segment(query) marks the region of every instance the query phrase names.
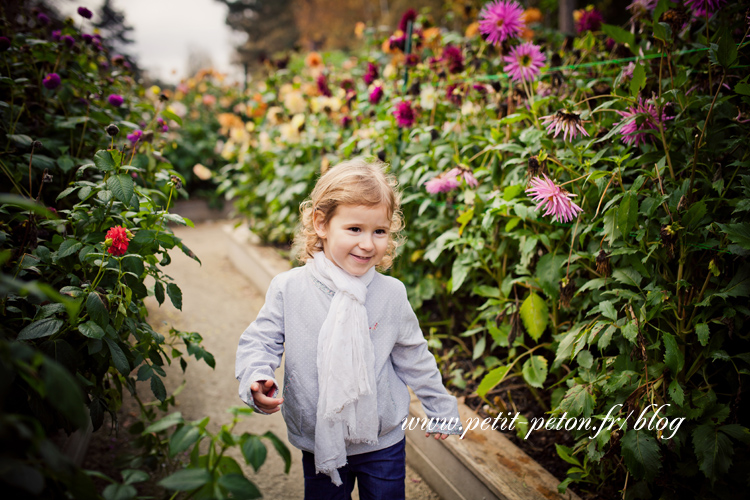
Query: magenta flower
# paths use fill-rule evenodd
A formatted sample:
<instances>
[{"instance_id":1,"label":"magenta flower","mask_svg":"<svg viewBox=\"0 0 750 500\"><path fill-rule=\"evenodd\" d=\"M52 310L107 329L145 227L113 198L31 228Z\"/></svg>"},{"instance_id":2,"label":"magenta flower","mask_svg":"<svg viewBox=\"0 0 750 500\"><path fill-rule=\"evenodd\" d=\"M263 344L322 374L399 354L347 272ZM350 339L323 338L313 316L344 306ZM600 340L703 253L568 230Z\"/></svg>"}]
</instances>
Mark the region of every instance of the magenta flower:
<instances>
[{"instance_id":1,"label":"magenta flower","mask_svg":"<svg viewBox=\"0 0 750 500\"><path fill-rule=\"evenodd\" d=\"M563 131L563 140L572 140L577 137L579 132L585 136L589 136L582 124L579 114L567 112L559 109L556 113L543 117L542 121L546 126L548 133L554 132L554 139L559 135L560 131Z\"/></svg>"},{"instance_id":2,"label":"magenta flower","mask_svg":"<svg viewBox=\"0 0 750 500\"><path fill-rule=\"evenodd\" d=\"M645 15L653 11L658 4L658 0L635 0L626 8L634 15Z\"/></svg>"},{"instance_id":3,"label":"magenta flower","mask_svg":"<svg viewBox=\"0 0 750 500\"><path fill-rule=\"evenodd\" d=\"M647 140L653 142L654 136L642 131L651 130L658 130L659 124L671 118L662 113L661 117L658 116L658 111L656 105L650 101L644 101L640 97L638 103L634 106L629 107L626 111L617 111L625 119L617 124L625 123L622 127L623 141L627 144L637 146L641 143L645 144Z\"/></svg>"},{"instance_id":4,"label":"magenta flower","mask_svg":"<svg viewBox=\"0 0 750 500\"><path fill-rule=\"evenodd\" d=\"M93 36L90 34L84 33L81 35L84 42L88 44L92 43L93 39Z\"/></svg>"},{"instance_id":5,"label":"magenta flower","mask_svg":"<svg viewBox=\"0 0 750 500\"><path fill-rule=\"evenodd\" d=\"M457 179L461 178L465 181L468 186L473 187L478 187L478 181L475 177L470 169L462 167L455 167L448 173L454 175Z\"/></svg>"},{"instance_id":6,"label":"magenta flower","mask_svg":"<svg viewBox=\"0 0 750 500\"><path fill-rule=\"evenodd\" d=\"M452 103L456 106L462 106L463 98L466 93L466 84L452 84L446 87L446 98Z\"/></svg>"},{"instance_id":7,"label":"magenta flower","mask_svg":"<svg viewBox=\"0 0 750 500\"><path fill-rule=\"evenodd\" d=\"M73 47L75 44L75 39L70 35L64 35L61 37L61 41L65 43L68 47Z\"/></svg>"},{"instance_id":8,"label":"magenta flower","mask_svg":"<svg viewBox=\"0 0 750 500\"><path fill-rule=\"evenodd\" d=\"M375 79L379 76L378 66L372 63L373 62L368 62L367 70L363 76L363 80L367 86L373 83Z\"/></svg>"},{"instance_id":9,"label":"magenta flower","mask_svg":"<svg viewBox=\"0 0 750 500\"><path fill-rule=\"evenodd\" d=\"M695 16L700 17L711 16L721 8L726 2L726 0L685 0L684 3L685 7L692 9Z\"/></svg>"},{"instance_id":10,"label":"magenta flower","mask_svg":"<svg viewBox=\"0 0 750 500\"><path fill-rule=\"evenodd\" d=\"M62 34L61 30L53 30L51 34L52 39L56 41L60 41Z\"/></svg>"},{"instance_id":11,"label":"magenta flower","mask_svg":"<svg viewBox=\"0 0 750 500\"><path fill-rule=\"evenodd\" d=\"M389 39L389 48L392 50L396 50L405 51L406 38L403 34L399 36L392 35Z\"/></svg>"},{"instance_id":12,"label":"magenta flower","mask_svg":"<svg viewBox=\"0 0 750 500\"><path fill-rule=\"evenodd\" d=\"M404 32L408 31L407 30L407 25L410 20L413 24L417 17L417 12L413 8L409 8L403 15L399 23L398 29Z\"/></svg>"},{"instance_id":13,"label":"magenta flower","mask_svg":"<svg viewBox=\"0 0 750 500\"><path fill-rule=\"evenodd\" d=\"M133 132L132 133L127 135L127 139L131 142L132 145L135 145L141 138L143 134L143 132L139 129L138 129Z\"/></svg>"},{"instance_id":14,"label":"magenta flower","mask_svg":"<svg viewBox=\"0 0 750 500\"><path fill-rule=\"evenodd\" d=\"M56 88L61 84L61 80L60 76L56 73L48 73L44 78L42 83L45 88L52 90Z\"/></svg>"},{"instance_id":15,"label":"magenta flower","mask_svg":"<svg viewBox=\"0 0 750 500\"><path fill-rule=\"evenodd\" d=\"M157 120L157 122L163 133L164 132L168 132L169 128L168 124L166 122L162 117L158 117Z\"/></svg>"},{"instance_id":16,"label":"magenta flower","mask_svg":"<svg viewBox=\"0 0 750 500\"><path fill-rule=\"evenodd\" d=\"M382 98L384 93L383 94L383 90L382 86L376 86L371 92L369 96L369 102L372 104L378 104Z\"/></svg>"},{"instance_id":17,"label":"magenta flower","mask_svg":"<svg viewBox=\"0 0 750 500\"><path fill-rule=\"evenodd\" d=\"M417 66L419 64L420 60L420 59L419 55L415 53L411 53L406 56L405 61L406 66L413 67Z\"/></svg>"},{"instance_id":18,"label":"magenta flower","mask_svg":"<svg viewBox=\"0 0 750 500\"><path fill-rule=\"evenodd\" d=\"M480 13L479 31L486 36L487 41L495 45L499 45L507 39L516 38L521 35L525 26L523 19L523 9L516 1L508 0L498 0L485 5Z\"/></svg>"},{"instance_id":19,"label":"magenta flower","mask_svg":"<svg viewBox=\"0 0 750 500\"><path fill-rule=\"evenodd\" d=\"M320 74L316 81L319 93L324 96L329 97L333 96L328 86L327 80L324 74Z\"/></svg>"},{"instance_id":20,"label":"magenta flower","mask_svg":"<svg viewBox=\"0 0 750 500\"><path fill-rule=\"evenodd\" d=\"M78 7L77 12L80 16L87 19L91 19L92 17L92 12L88 9L84 7Z\"/></svg>"},{"instance_id":21,"label":"magenta flower","mask_svg":"<svg viewBox=\"0 0 750 500\"><path fill-rule=\"evenodd\" d=\"M447 45L444 49L442 55L442 59L446 62L449 72L453 74L463 71L464 67L464 59L460 48L451 45Z\"/></svg>"},{"instance_id":22,"label":"magenta flower","mask_svg":"<svg viewBox=\"0 0 750 500\"><path fill-rule=\"evenodd\" d=\"M39 13L37 16L37 19L41 25L47 26L51 24L51 20L50 19L47 15L43 13Z\"/></svg>"},{"instance_id":23,"label":"magenta flower","mask_svg":"<svg viewBox=\"0 0 750 500\"><path fill-rule=\"evenodd\" d=\"M117 94L111 94L112 95L109 95L107 101L108 99L109 104L115 107L120 107L124 102L124 101L123 97Z\"/></svg>"},{"instance_id":24,"label":"magenta flower","mask_svg":"<svg viewBox=\"0 0 750 500\"><path fill-rule=\"evenodd\" d=\"M402 101L397 104L396 109L393 113L396 119L397 124L399 128L408 128L414 125L416 120L416 116L414 111L411 105L411 101Z\"/></svg>"},{"instance_id":25,"label":"magenta flower","mask_svg":"<svg viewBox=\"0 0 750 500\"><path fill-rule=\"evenodd\" d=\"M453 170L439 174L425 183L425 188L428 193L433 194L452 191L460 186L460 182L453 173Z\"/></svg>"},{"instance_id":26,"label":"magenta flower","mask_svg":"<svg viewBox=\"0 0 750 500\"><path fill-rule=\"evenodd\" d=\"M538 74L546 61L546 57L541 51L540 47L531 42L527 42L512 48L509 55L502 58L509 64L502 69L510 76L513 81L523 80L528 82L533 81Z\"/></svg>"},{"instance_id":27,"label":"magenta flower","mask_svg":"<svg viewBox=\"0 0 750 500\"><path fill-rule=\"evenodd\" d=\"M536 210L547 207L544 216L553 215L553 221L557 221L568 222L574 219L582 210L579 206L572 202L571 198L576 195L570 193L561 187L557 185L543 173L543 177L535 177L530 181L531 187L524 191L531 197L533 201L537 203Z\"/></svg>"},{"instance_id":28,"label":"magenta flower","mask_svg":"<svg viewBox=\"0 0 750 500\"><path fill-rule=\"evenodd\" d=\"M344 115L341 119L341 126L344 128L348 128L352 121L352 119L350 116L346 115Z\"/></svg>"},{"instance_id":29,"label":"magenta flower","mask_svg":"<svg viewBox=\"0 0 750 500\"><path fill-rule=\"evenodd\" d=\"M577 33L580 34L589 31L597 31L600 29L603 22L603 16L597 9L593 8L580 10L581 15L576 24Z\"/></svg>"}]
</instances>

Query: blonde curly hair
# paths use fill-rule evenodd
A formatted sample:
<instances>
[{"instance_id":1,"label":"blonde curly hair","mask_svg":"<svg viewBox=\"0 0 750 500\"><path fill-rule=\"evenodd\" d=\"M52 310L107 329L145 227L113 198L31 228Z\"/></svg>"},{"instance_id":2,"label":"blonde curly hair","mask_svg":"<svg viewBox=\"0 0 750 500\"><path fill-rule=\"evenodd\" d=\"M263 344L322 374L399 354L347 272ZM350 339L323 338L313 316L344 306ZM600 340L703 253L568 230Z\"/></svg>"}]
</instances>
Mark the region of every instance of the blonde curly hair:
<instances>
[{"instance_id":1,"label":"blonde curly hair","mask_svg":"<svg viewBox=\"0 0 750 500\"><path fill-rule=\"evenodd\" d=\"M327 225L340 205L349 205L373 207L382 204L386 206L388 217L391 222L386 253L376 269L383 271L391 267L397 248L404 242L400 233L404 225L400 209L401 198L396 179L393 175L386 173L387 165L382 162L359 157L342 162L331 168L319 178L309 198L300 204L301 222L294 240L292 253L299 262L304 262L316 252L323 250L323 241L316 233L313 221L313 213L318 210L318 222Z\"/></svg>"}]
</instances>

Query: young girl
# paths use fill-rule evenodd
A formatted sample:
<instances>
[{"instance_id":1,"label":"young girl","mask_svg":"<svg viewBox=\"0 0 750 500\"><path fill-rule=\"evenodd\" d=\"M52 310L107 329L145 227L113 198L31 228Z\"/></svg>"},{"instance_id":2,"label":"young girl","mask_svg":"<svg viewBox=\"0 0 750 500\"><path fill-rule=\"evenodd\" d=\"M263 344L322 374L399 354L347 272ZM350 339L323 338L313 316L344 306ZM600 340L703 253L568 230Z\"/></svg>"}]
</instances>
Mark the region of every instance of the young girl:
<instances>
[{"instance_id":1,"label":"young girl","mask_svg":"<svg viewBox=\"0 0 750 500\"><path fill-rule=\"evenodd\" d=\"M428 418L434 418L437 423L427 430L438 439L462 432L455 398L447 393L401 282L375 271L390 268L398 242L397 236L403 225L395 178L384 173L384 165L356 159L334 166L319 179L309 199L301 205L302 224L294 243L300 260L307 259L307 264L274 277L259 315L240 337L235 370L241 399L260 413L269 414L281 410L288 428L289 441L303 452L305 499L348 499L357 479L361 498L404 499L405 439L401 424L408 414L410 399L407 384L421 400ZM274 374L285 351L283 398L277 397L279 389Z\"/></svg>"}]
</instances>

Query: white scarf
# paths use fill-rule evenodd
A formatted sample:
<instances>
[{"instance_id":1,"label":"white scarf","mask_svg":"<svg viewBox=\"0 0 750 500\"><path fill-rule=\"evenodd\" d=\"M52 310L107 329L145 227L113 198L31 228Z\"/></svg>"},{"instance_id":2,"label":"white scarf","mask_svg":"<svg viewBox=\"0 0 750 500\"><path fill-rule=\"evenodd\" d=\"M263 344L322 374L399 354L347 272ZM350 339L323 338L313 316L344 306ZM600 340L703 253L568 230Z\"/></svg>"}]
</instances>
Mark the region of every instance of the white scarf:
<instances>
[{"instance_id":1,"label":"white scarf","mask_svg":"<svg viewBox=\"0 0 750 500\"><path fill-rule=\"evenodd\" d=\"M315 278L335 292L329 310L320 330L317 349L317 367L319 391L314 451L316 472L327 474L336 486L343 484L336 469L347 465L346 443L361 443L376 444L378 431L377 394L374 370L374 350L370 336L365 302L368 286L375 274L374 266L360 277L351 275L326 258L321 250L306 262Z\"/></svg>"}]
</instances>

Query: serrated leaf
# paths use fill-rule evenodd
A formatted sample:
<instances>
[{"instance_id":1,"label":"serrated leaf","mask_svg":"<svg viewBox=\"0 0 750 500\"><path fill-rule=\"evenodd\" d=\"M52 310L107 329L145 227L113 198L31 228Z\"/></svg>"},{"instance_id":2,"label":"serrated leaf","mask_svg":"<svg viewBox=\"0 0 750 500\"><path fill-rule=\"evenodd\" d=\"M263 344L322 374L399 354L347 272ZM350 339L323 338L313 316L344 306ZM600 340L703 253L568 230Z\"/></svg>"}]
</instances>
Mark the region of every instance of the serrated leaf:
<instances>
[{"instance_id":1,"label":"serrated leaf","mask_svg":"<svg viewBox=\"0 0 750 500\"><path fill-rule=\"evenodd\" d=\"M133 484L149 480L149 474L144 471L135 469L126 469L121 472L124 484Z\"/></svg>"},{"instance_id":2,"label":"serrated leaf","mask_svg":"<svg viewBox=\"0 0 750 500\"><path fill-rule=\"evenodd\" d=\"M182 306L182 293L180 289L177 285L173 283L169 283L167 286L167 293L171 301L175 308L181 310Z\"/></svg>"},{"instance_id":3,"label":"serrated leaf","mask_svg":"<svg viewBox=\"0 0 750 500\"><path fill-rule=\"evenodd\" d=\"M560 409L569 413L573 417L583 414L586 417L590 417L593 411L595 404L595 397L582 385L575 385L567 391L564 397L560 403Z\"/></svg>"},{"instance_id":4,"label":"serrated leaf","mask_svg":"<svg viewBox=\"0 0 750 500\"><path fill-rule=\"evenodd\" d=\"M173 433L169 441L169 453L171 457L183 452L200 439L200 430L192 425L185 425Z\"/></svg>"},{"instance_id":5,"label":"serrated leaf","mask_svg":"<svg viewBox=\"0 0 750 500\"><path fill-rule=\"evenodd\" d=\"M622 455L630 473L637 479L645 479L649 481L653 480L658 472L662 468L661 456L658 444L653 438L644 432L631 429L627 431L621 442L622 450Z\"/></svg>"},{"instance_id":6,"label":"serrated leaf","mask_svg":"<svg viewBox=\"0 0 750 500\"><path fill-rule=\"evenodd\" d=\"M116 165L112 156L111 152L106 150L99 150L94 156L94 163L96 167L103 171L111 171L116 169Z\"/></svg>"},{"instance_id":7,"label":"serrated leaf","mask_svg":"<svg viewBox=\"0 0 750 500\"><path fill-rule=\"evenodd\" d=\"M95 322L91 320L81 324L77 327L80 333L87 337L95 339L102 339L105 335L105 331Z\"/></svg>"},{"instance_id":8,"label":"serrated leaf","mask_svg":"<svg viewBox=\"0 0 750 500\"><path fill-rule=\"evenodd\" d=\"M547 361L543 356L530 356L523 365L522 372L523 377L530 386L538 388L542 388L548 374Z\"/></svg>"},{"instance_id":9,"label":"serrated leaf","mask_svg":"<svg viewBox=\"0 0 750 500\"><path fill-rule=\"evenodd\" d=\"M111 353L112 363L119 372L124 375L127 376L131 371L129 363L124 353L118 344L113 340L105 336L104 340L107 344Z\"/></svg>"},{"instance_id":10,"label":"serrated leaf","mask_svg":"<svg viewBox=\"0 0 750 500\"><path fill-rule=\"evenodd\" d=\"M673 379L669 386L668 390L669 394L672 399L677 405L682 406L684 401L684 392L681 386L677 380Z\"/></svg>"},{"instance_id":11,"label":"serrated leaf","mask_svg":"<svg viewBox=\"0 0 750 500\"><path fill-rule=\"evenodd\" d=\"M674 335L665 332L662 337L665 349L664 362L670 370L675 376L681 371L684 366L684 355L680 350Z\"/></svg>"},{"instance_id":12,"label":"serrated leaf","mask_svg":"<svg viewBox=\"0 0 750 500\"><path fill-rule=\"evenodd\" d=\"M134 192L134 183L132 177L128 174L120 174L118 175L112 176L107 179L107 186L117 199L126 205L129 205Z\"/></svg>"},{"instance_id":13,"label":"serrated leaf","mask_svg":"<svg viewBox=\"0 0 750 500\"><path fill-rule=\"evenodd\" d=\"M207 483L211 480L211 473L207 470L202 468L200 469L186 469L180 470L158 482L159 485L167 489L179 491L189 491L199 488Z\"/></svg>"},{"instance_id":14,"label":"serrated leaf","mask_svg":"<svg viewBox=\"0 0 750 500\"><path fill-rule=\"evenodd\" d=\"M485 397L487 393L500 383L504 378L508 371L509 367L507 366L500 366L493 369L484 376L476 390L478 395L483 398Z\"/></svg>"},{"instance_id":15,"label":"serrated leaf","mask_svg":"<svg viewBox=\"0 0 750 500\"><path fill-rule=\"evenodd\" d=\"M248 434L248 436L241 446L241 450L247 464L251 465L256 473L266 460L267 453L267 449L258 436Z\"/></svg>"},{"instance_id":16,"label":"serrated leaf","mask_svg":"<svg viewBox=\"0 0 750 500\"><path fill-rule=\"evenodd\" d=\"M638 206L637 195L629 191L623 195L617 209L617 216L618 226L625 240L628 240L630 231L636 225L638 210Z\"/></svg>"},{"instance_id":17,"label":"serrated leaf","mask_svg":"<svg viewBox=\"0 0 750 500\"><path fill-rule=\"evenodd\" d=\"M471 267L466 261L466 259L460 257L454 261L452 267L452 283L451 292L454 293L458 290L465 280L469 273Z\"/></svg>"},{"instance_id":18,"label":"serrated leaf","mask_svg":"<svg viewBox=\"0 0 750 500\"><path fill-rule=\"evenodd\" d=\"M738 56L738 50L729 30L726 26L723 26L720 31L719 38L720 36L716 49L716 59L718 62L725 70L730 68L736 61Z\"/></svg>"},{"instance_id":19,"label":"serrated leaf","mask_svg":"<svg viewBox=\"0 0 750 500\"><path fill-rule=\"evenodd\" d=\"M646 80L646 73L644 68L640 63L636 63L632 75L630 85L630 91L632 96L636 96L640 90L644 87Z\"/></svg>"},{"instance_id":20,"label":"serrated leaf","mask_svg":"<svg viewBox=\"0 0 750 500\"><path fill-rule=\"evenodd\" d=\"M607 24L603 24L601 28L606 35L611 38L616 42L620 44L627 44L632 51L635 44L635 38L633 34L617 26Z\"/></svg>"},{"instance_id":21,"label":"serrated leaf","mask_svg":"<svg viewBox=\"0 0 750 500\"><path fill-rule=\"evenodd\" d=\"M133 500L137 495L137 490L133 485L115 483L107 485L107 486L102 493L104 500Z\"/></svg>"},{"instance_id":22,"label":"serrated leaf","mask_svg":"<svg viewBox=\"0 0 750 500\"><path fill-rule=\"evenodd\" d=\"M67 196L73 192L77 189L78 189L78 186L70 186L64 190L56 197L56 201L58 201L63 198Z\"/></svg>"},{"instance_id":23,"label":"serrated leaf","mask_svg":"<svg viewBox=\"0 0 750 500\"><path fill-rule=\"evenodd\" d=\"M700 469L711 482L712 485L719 477L727 472L732 462L732 457L734 453L734 449L731 439L716 426L712 423L706 423L695 428L693 432L693 442Z\"/></svg>"},{"instance_id":24,"label":"serrated leaf","mask_svg":"<svg viewBox=\"0 0 750 500\"><path fill-rule=\"evenodd\" d=\"M527 331L534 340L538 340L544 332L548 324L549 319L548 314L548 307L545 301L532 291L524 301L520 309L520 315Z\"/></svg>"},{"instance_id":25,"label":"serrated leaf","mask_svg":"<svg viewBox=\"0 0 750 500\"><path fill-rule=\"evenodd\" d=\"M67 257L76 253L83 246L82 243L74 239L70 238L62 242L57 252L57 259L61 259Z\"/></svg>"},{"instance_id":26,"label":"serrated leaf","mask_svg":"<svg viewBox=\"0 0 750 500\"><path fill-rule=\"evenodd\" d=\"M685 227L690 228L698 224L703 218L707 212L707 208L706 204L702 199L692 205L688 210L682 217L682 225Z\"/></svg>"},{"instance_id":27,"label":"serrated leaf","mask_svg":"<svg viewBox=\"0 0 750 500\"><path fill-rule=\"evenodd\" d=\"M705 323L700 323L695 326L696 334L701 345L705 347L708 343L709 335L710 334L708 325Z\"/></svg>"},{"instance_id":28,"label":"serrated leaf","mask_svg":"<svg viewBox=\"0 0 750 500\"><path fill-rule=\"evenodd\" d=\"M145 429L141 434L144 435L151 433L157 433L167 429L172 426L179 424L184 423L184 420L180 412L175 412L166 416L160 420L152 424Z\"/></svg>"},{"instance_id":29,"label":"serrated leaf","mask_svg":"<svg viewBox=\"0 0 750 500\"><path fill-rule=\"evenodd\" d=\"M635 343L638 333L638 328L634 321L629 321L626 325L622 327L622 333L625 338L631 343Z\"/></svg>"},{"instance_id":30,"label":"serrated leaf","mask_svg":"<svg viewBox=\"0 0 750 500\"><path fill-rule=\"evenodd\" d=\"M46 337L53 335L59 331L63 324L63 320L52 318L49 318L33 322L22 329L17 336L17 340L31 340Z\"/></svg>"},{"instance_id":31,"label":"serrated leaf","mask_svg":"<svg viewBox=\"0 0 750 500\"><path fill-rule=\"evenodd\" d=\"M640 283L643 277L637 271L632 268L626 268L622 269L617 269L612 273L612 277L617 281L626 284L634 286L640 289Z\"/></svg>"},{"instance_id":32,"label":"serrated leaf","mask_svg":"<svg viewBox=\"0 0 750 500\"><path fill-rule=\"evenodd\" d=\"M599 305L602 315L614 321L618 320L617 319L617 313L613 305L610 301L602 301Z\"/></svg>"},{"instance_id":33,"label":"serrated leaf","mask_svg":"<svg viewBox=\"0 0 750 500\"><path fill-rule=\"evenodd\" d=\"M576 357L576 359L581 367L585 369L590 369L593 364L593 356L590 351L586 350L581 350Z\"/></svg>"},{"instance_id":34,"label":"serrated leaf","mask_svg":"<svg viewBox=\"0 0 750 500\"><path fill-rule=\"evenodd\" d=\"M750 223L746 222L741 223L731 224L718 224L722 231L728 236L729 240L747 250L750 250Z\"/></svg>"}]
</instances>

